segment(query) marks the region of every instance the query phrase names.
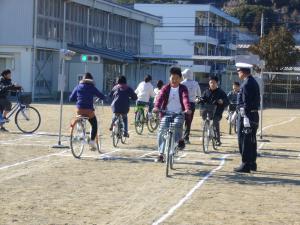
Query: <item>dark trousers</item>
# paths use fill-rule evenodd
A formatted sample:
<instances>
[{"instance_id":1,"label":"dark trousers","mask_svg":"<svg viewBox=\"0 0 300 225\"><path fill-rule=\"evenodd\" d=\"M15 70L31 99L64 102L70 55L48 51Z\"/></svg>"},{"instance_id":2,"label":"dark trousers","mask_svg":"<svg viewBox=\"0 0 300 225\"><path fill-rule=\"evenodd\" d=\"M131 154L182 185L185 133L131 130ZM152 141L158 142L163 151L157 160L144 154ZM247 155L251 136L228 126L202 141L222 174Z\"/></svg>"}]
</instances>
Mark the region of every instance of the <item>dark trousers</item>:
<instances>
[{"instance_id":1,"label":"dark trousers","mask_svg":"<svg viewBox=\"0 0 300 225\"><path fill-rule=\"evenodd\" d=\"M192 113L189 115L186 114L185 117L185 125L184 140L189 140L189 138L191 127L192 121L194 116L195 108L195 103L191 102L190 103Z\"/></svg>"},{"instance_id":2,"label":"dark trousers","mask_svg":"<svg viewBox=\"0 0 300 225\"><path fill-rule=\"evenodd\" d=\"M220 121L222 118L221 116L217 116L215 115L213 119L213 126L214 128L217 141L220 142Z\"/></svg>"},{"instance_id":3,"label":"dark trousers","mask_svg":"<svg viewBox=\"0 0 300 225\"><path fill-rule=\"evenodd\" d=\"M244 118L239 115L238 120L238 139L239 151L241 155L242 159L242 162L246 164L251 164L255 162L256 162L257 154L257 145L256 134L258 127L259 117L258 112L255 112L250 114L252 115L249 117L251 128L251 132L247 133L245 131L243 123L243 119Z\"/></svg>"}]
</instances>

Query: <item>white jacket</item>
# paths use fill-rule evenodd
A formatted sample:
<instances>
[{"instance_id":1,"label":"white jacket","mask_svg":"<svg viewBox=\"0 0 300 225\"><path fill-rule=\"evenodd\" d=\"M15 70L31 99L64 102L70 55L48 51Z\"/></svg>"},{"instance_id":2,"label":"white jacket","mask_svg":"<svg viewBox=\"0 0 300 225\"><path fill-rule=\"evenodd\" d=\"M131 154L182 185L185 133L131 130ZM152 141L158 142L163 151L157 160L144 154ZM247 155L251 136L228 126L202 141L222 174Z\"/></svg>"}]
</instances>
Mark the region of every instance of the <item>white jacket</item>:
<instances>
[{"instance_id":1,"label":"white jacket","mask_svg":"<svg viewBox=\"0 0 300 225\"><path fill-rule=\"evenodd\" d=\"M149 102L150 97L154 97L153 85L149 82L142 81L138 86L135 91L135 93L136 93L138 97L138 101Z\"/></svg>"},{"instance_id":2,"label":"white jacket","mask_svg":"<svg viewBox=\"0 0 300 225\"><path fill-rule=\"evenodd\" d=\"M182 84L186 86L188 90L189 97L189 101L194 103L196 98L196 96L201 96L201 92L200 87L198 83L199 82L194 81L193 78L193 74L191 70L187 69L186 69L182 72L184 79L181 83Z\"/></svg>"}]
</instances>

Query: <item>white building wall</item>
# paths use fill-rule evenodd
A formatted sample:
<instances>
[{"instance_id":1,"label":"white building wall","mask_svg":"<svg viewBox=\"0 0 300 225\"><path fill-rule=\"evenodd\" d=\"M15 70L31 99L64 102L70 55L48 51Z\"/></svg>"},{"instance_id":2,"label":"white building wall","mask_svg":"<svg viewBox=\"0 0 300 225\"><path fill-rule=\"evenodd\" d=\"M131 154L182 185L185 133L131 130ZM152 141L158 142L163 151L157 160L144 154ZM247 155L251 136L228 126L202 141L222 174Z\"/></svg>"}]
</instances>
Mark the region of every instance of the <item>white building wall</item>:
<instances>
[{"instance_id":1,"label":"white building wall","mask_svg":"<svg viewBox=\"0 0 300 225\"><path fill-rule=\"evenodd\" d=\"M33 0L0 0L0 45L22 45L20 46L28 45L32 45L33 41L33 26L34 4Z\"/></svg>"},{"instance_id":2,"label":"white building wall","mask_svg":"<svg viewBox=\"0 0 300 225\"><path fill-rule=\"evenodd\" d=\"M0 46L0 54L4 55L3 54L11 56L13 60L12 67L8 67L12 72L12 76L13 82L20 84L23 88L25 92L31 92L32 82L31 78L32 64L32 59L31 48L26 46L22 47L4 46Z\"/></svg>"},{"instance_id":3,"label":"white building wall","mask_svg":"<svg viewBox=\"0 0 300 225\"><path fill-rule=\"evenodd\" d=\"M140 54L146 54L150 52L151 53L153 52L154 44L154 28L153 26L148 24L143 23L141 24L140 37Z\"/></svg>"}]
</instances>

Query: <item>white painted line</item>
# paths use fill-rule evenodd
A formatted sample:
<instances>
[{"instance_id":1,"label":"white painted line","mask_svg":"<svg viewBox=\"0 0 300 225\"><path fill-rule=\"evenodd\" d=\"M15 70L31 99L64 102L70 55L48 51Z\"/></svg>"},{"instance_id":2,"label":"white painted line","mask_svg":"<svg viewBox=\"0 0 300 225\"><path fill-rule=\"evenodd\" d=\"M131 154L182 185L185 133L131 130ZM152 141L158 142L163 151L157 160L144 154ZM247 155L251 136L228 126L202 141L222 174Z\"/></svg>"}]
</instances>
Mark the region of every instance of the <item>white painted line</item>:
<instances>
[{"instance_id":1,"label":"white painted line","mask_svg":"<svg viewBox=\"0 0 300 225\"><path fill-rule=\"evenodd\" d=\"M44 147L48 147L52 146L48 144L49 145L43 144L45 145L41 144L36 144L22 143L9 143L11 142L7 143L3 142L5 143L1 143L1 145L6 145L21 146L31 146Z\"/></svg>"},{"instance_id":2,"label":"white painted line","mask_svg":"<svg viewBox=\"0 0 300 225\"><path fill-rule=\"evenodd\" d=\"M179 158L178 156L177 160L181 160L181 158L183 158L188 154L186 153L182 154Z\"/></svg>"},{"instance_id":3,"label":"white painted line","mask_svg":"<svg viewBox=\"0 0 300 225\"><path fill-rule=\"evenodd\" d=\"M298 156L299 160L300 158L300 153Z\"/></svg>"},{"instance_id":4,"label":"white painted line","mask_svg":"<svg viewBox=\"0 0 300 225\"><path fill-rule=\"evenodd\" d=\"M296 119L296 117L292 117L290 120L281 122L282 123L278 123L272 124L262 128L262 130L264 130L272 127L281 125L292 122L292 121ZM259 134L262 132L260 131L258 132L256 133Z\"/></svg>"},{"instance_id":5,"label":"white painted line","mask_svg":"<svg viewBox=\"0 0 300 225\"><path fill-rule=\"evenodd\" d=\"M52 156L57 156L62 154L70 150L66 150L64 151L63 151L59 153L50 154L48 155L42 156L28 160L24 161L18 162L14 164L1 167L0 166L0 170L2 170L6 169L20 165L22 165L30 162L35 161L42 159L48 158Z\"/></svg>"},{"instance_id":6,"label":"white painted line","mask_svg":"<svg viewBox=\"0 0 300 225\"><path fill-rule=\"evenodd\" d=\"M144 154L143 155L138 157L139 158L143 158L147 156L151 155L155 153L158 153L158 151L154 151Z\"/></svg>"},{"instance_id":7,"label":"white painted line","mask_svg":"<svg viewBox=\"0 0 300 225\"><path fill-rule=\"evenodd\" d=\"M183 198L175 205L171 208L170 207L169 211L153 223L152 225L157 225L161 223L167 219L168 217L172 216L175 211L179 208L191 197L193 193L203 185L206 180L214 174L214 173L222 168L225 162L225 159L230 155L223 155L220 163L219 166L211 171L201 180L186 194L184 198Z\"/></svg>"}]
</instances>

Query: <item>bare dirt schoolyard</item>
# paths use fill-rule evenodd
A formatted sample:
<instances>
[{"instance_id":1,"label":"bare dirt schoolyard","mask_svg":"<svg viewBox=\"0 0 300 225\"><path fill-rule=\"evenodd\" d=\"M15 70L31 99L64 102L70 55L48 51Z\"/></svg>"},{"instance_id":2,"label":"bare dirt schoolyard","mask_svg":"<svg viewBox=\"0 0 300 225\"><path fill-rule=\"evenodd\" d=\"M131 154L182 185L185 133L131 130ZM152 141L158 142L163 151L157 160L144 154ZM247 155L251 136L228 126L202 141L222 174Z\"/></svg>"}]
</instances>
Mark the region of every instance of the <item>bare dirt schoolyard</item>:
<instances>
[{"instance_id":1,"label":"bare dirt schoolyard","mask_svg":"<svg viewBox=\"0 0 300 225\"><path fill-rule=\"evenodd\" d=\"M99 108L97 112L103 134L102 155L87 151L82 159L75 159L68 149L54 149L50 147L58 142L59 106L54 104L35 104L42 116L41 128L34 135L26 135L19 132L12 120L7 126L11 133L0 133L0 225L17 224L28 225L51 224L59 225L74 224L119 224L123 225L166 224L194 225L201 224L300 224L300 110L270 109L264 111L263 132L265 142L258 142L260 156L257 161L259 170L250 174L237 174L232 172L234 167L239 165L240 159L237 149L237 140L235 135L228 135L226 120L222 121L222 147L208 154L203 153L201 143L201 124L200 117L196 116L193 126L191 142L179 156L169 178L165 178L165 164L155 163L156 153L156 133L150 133L145 129L143 135L136 135L133 125L133 109L130 113L130 137L125 145L120 144L114 149L108 128L111 118L111 111L109 107ZM74 113L74 106L66 105L63 112L63 144L69 145L69 125Z\"/></svg>"}]
</instances>

